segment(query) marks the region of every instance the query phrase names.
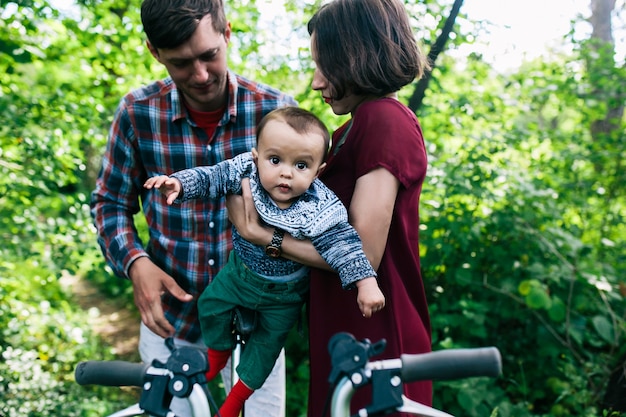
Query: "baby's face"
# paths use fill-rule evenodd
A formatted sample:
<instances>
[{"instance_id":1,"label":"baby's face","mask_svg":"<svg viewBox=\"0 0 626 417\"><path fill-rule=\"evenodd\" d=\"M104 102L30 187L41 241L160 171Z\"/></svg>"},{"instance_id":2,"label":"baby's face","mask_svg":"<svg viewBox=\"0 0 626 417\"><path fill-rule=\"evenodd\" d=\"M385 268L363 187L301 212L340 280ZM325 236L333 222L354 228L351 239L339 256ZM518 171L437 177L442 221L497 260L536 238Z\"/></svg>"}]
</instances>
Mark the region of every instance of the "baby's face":
<instances>
[{"instance_id":1,"label":"baby's face","mask_svg":"<svg viewBox=\"0 0 626 417\"><path fill-rule=\"evenodd\" d=\"M298 133L286 123L279 119L269 121L264 128L253 153L259 174L261 184L280 208L284 209L288 207L301 195L308 189L323 167L324 150L324 139L321 134L316 132Z\"/></svg>"}]
</instances>

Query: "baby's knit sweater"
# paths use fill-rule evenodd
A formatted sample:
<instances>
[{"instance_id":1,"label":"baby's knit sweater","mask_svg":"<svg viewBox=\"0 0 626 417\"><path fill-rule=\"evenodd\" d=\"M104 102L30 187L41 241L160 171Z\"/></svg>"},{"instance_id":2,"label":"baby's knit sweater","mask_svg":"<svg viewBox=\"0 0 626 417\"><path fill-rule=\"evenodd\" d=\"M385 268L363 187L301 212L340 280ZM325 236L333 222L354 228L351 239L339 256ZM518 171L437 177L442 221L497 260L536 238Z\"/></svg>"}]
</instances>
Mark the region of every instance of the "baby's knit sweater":
<instances>
[{"instance_id":1,"label":"baby's knit sweater","mask_svg":"<svg viewBox=\"0 0 626 417\"><path fill-rule=\"evenodd\" d=\"M318 179L314 181L307 191L287 209L280 209L261 185L251 153L247 152L212 166L205 166L184 170L170 176L181 181L183 192L180 202L192 199L208 199L221 197L230 194L241 194L241 184L243 178L249 177L253 200L260 217L265 224L281 229L297 239L309 239L325 261L338 272L343 288L351 288L355 282L368 277L375 277L376 273L363 252L361 240L356 231L348 222L347 210L335 194ZM265 246L255 245L243 239L233 226L233 247L246 266L260 275L272 280L302 272L303 265L282 257L272 258L265 254Z\"/></svg>"}]
</instances>

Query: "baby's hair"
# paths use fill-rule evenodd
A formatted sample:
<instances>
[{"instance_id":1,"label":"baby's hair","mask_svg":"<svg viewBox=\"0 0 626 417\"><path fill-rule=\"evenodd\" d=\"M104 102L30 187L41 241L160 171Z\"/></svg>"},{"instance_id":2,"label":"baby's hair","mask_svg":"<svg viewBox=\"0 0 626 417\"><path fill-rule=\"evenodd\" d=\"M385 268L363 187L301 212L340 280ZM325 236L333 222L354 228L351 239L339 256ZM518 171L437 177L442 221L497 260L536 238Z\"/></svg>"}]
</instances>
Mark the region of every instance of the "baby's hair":
<instances>
[{"instance_id":1,"label":"baby's hair","mask_svg":"<svg viewBox=\"0 0 626 417\"><path fill-rule=\"evenodd\" d=\"M282 120L298 133L309 133L313 132L322 135L324 142L324 155L326 155L329 147L330 139L330 133L325 125L316 115L309 111L295 106L288 106L275 109L266 115L260 122L257 127L257 141L267 123L272 120Z\"/></svg>"}]
</instances>

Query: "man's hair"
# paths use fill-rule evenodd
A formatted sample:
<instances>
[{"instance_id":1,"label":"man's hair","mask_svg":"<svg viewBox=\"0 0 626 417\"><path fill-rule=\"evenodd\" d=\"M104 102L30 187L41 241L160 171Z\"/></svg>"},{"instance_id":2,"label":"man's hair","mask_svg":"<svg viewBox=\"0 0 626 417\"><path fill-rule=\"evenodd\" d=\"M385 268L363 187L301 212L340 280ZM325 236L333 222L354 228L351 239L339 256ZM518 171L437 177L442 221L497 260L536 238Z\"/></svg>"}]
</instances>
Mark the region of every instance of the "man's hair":
<instances>
[{"instance_id":1,"label":"man's hair","mask_svg":"<svg viewBox=\"0 0 626 417\"><path fill-rule=\"evenodd\" d=\"M212 26L216 32L224 34L227 27L227 21L225 16L223 0L144 0L141 7L141 20L148 40L154 48L165 49L174 49L190 39L202 18L211 14Z\"/></svg>"},{"instance_id":2,"label":"man's hair","mask_svg":"<svg viewBox=\"0 0 626 417\"><path fill-rule=\"evenodd\" d=\"M275 109L266 115L260 122L257 127L257 141L268 122L272 120L282 120L298 133L318 133L323 137L324 143L324 160L328 150L330 141L330 134L324 123L313 113L304 109L294 106L288 106Z\"/></svg>"},{"instance_id":3,"label":"man's hair","mask_svg":"<svg viewBox=\"0 0 626 417\"><path fill-rule=\"evenodd\" d=\"M424 71L429 67L426 56L421 51L412 30L407 12L401 0L335 0L320 7L308 23L308 33L314 37L313 45L319 69L329 82L334 90L333 98L338 100L348 94L381 96L398 91L404 86L423 76Z\"/></svg>"}]
</instances>

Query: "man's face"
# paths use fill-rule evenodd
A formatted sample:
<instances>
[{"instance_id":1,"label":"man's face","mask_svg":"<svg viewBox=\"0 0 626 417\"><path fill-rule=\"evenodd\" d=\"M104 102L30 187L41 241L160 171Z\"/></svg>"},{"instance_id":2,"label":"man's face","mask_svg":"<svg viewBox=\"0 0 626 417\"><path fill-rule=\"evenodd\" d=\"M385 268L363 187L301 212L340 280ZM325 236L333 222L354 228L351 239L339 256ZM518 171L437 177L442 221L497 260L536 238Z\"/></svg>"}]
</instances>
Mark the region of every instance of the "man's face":
<instances>
[{"instance_id":1,"label":"man's face","mask_svg":"<svg viewBox=\"0 0 626 417\"><path fill-rule=\"evenodd\" d=\"M227 47L231 32L229 23L224 34L219 33L214 30L211 16L207 15L200 22L192 37L185 43L174 49L156 49L148 41L148 47L155 58L164 65L175 84L182 93L186 102L191 108L201 111L211 111L219 109L226 103L227 95Z\"/></svg>"}]
</instances>

